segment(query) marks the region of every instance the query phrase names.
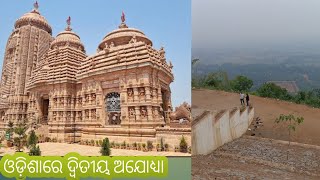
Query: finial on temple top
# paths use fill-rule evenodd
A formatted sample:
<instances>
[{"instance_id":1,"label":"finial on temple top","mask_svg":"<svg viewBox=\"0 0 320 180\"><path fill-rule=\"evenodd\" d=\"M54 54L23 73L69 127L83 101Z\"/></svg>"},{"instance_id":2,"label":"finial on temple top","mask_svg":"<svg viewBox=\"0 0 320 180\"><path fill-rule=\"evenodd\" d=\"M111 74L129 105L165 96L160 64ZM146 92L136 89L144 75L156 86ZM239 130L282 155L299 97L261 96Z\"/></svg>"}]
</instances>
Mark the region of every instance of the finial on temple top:
<instances>
[{"instance_id":1,"label":"finial on temple top","mask_svg":"<svg viewBox=\"0 0 320 180\"><path fill-rule=\"evenodd\" d=\"M67 31L71 31L72 30L70 26L71 26L71 17L69 16L67 20L66 19L67 25L68 25L66 29Z\"/></svg>"},{"instance_id":2,"label":"finial on temple top","mask_svg":"<svg viewBox=\"0 0 320 180\"><path fill-rule=\"evenodd\" d=\"M122 12L121 21L122 21L119 27L120 28L128 28L128 27L125 23L125 15L123 11Z\"/></svg>"},{"instance_id":3,"label":"finial on temple top","mask_svg":"<svg viewBox=\"0 0 320 180\"><path fill-rule=\"evenodd\" d=\"M34 9L37 10L38 10L39 6L37 0L34 4Z\"/></svg>"},{"instance_id":4,"label":"finial on temple top","mask_svg":"<svg viewBox=\"0 0 320 180\"><path fill-rule=\"evenodd\" d=\"M122 12L121 20L123 24L125 21L125 15L123 11Z\"/></svg>"}]
</instances>

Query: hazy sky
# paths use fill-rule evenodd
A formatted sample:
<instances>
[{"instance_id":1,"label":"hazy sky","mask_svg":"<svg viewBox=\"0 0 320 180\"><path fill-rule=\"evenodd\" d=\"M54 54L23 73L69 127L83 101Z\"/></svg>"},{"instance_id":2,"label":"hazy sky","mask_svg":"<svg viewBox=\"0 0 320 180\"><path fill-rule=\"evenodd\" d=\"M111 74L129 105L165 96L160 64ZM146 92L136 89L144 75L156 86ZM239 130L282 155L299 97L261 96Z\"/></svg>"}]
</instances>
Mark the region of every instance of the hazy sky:
<instances>
[{"instance_id":1,"label":"hazy sky","mask_svg":"<svg viewBox=\"0 0 320 180\"><path fill-rule=\"evenodd\" d=\"M85 1L73 0L58 0L52 1L46 0L38 0L40 13L47 19L53 30L53 37L65 29L67 16L71 16L73 29L80 37L85 47L87 54L91 55L95 53L98 46L105 35L118 27L120 23L121 12L124 11L126 15L126 22L128 26L142 30L153 42L154 47L158 50L161 46L165 47L167 60L172 60L175 79L171 86L173 106L177 106L184 101L191 101L191 39L191 0L141 0L137 1L119 0L90 0ZM0 3L0 69L2 69L5 45L9 36L12 31L15 21L24 14L31 11L33 7L34 0L7 0Z\"/></svg>"},{"instance_id":2,"label":"hazy sky","mask_svg":"<svg viewBox=\"0 0 320 180\"><path fill-rule=\"evenodd\" d=\"M211 47L238 47L274 44L297 44L302 43L307 44L309 43L320 42L320 0L192 0L192 46L196 48Z\"/></svg>"}]
</instances>

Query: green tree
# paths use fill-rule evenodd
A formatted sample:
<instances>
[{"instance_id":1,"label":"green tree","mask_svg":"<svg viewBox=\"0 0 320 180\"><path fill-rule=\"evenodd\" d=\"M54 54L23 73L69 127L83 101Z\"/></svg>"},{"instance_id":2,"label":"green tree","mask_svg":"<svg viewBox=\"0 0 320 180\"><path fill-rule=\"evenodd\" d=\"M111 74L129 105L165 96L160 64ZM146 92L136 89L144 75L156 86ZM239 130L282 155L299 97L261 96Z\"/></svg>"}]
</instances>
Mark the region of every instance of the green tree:
<instances>
[{"instance_id":1,"label":"green tree","mask_svg":"<svg viewBox=\"0 0 320 180\"><path fill-rule=\"evenodd\" d=\"M14 123L10 121L8 123L8 127L6 131L6 133L10 135L9 141L12 141L12 139L14 131Z\"/></svg>"},{"instance_id":2,"label":"green tree","mask_svg":"<svg viewBox=\"0 0 320 180\"><path fill-rule=\"evenodd\" d=\"M264 97L275 98L285 100L291 100L292 98L292 97L288 92L287 90L278 86L273 83L264 83L257 91L258 95Z\"/></svg>"},{"instance_id":3,"label":"green tree","mask_svg":"<svg viewBox=\"0 0 320 180\"><path fill-rule=\"evenodd\" d=\"M205 77L204 84L206 86L211 87L215 89L229 91L230 89L230 84L227 73L223 71L220 71L216 72L210 73Z\"/></svg>"},{"instance_id":4,"label":"green tree","mask_svg":"<svg viewBox=\"0 0 320 180\"><path fill-rule=\"evenodd\" d=\"M180 141L180 152L184 152L184 153L188 152L188 145L184 136L183 135Z\"/></svg>"},{"instance_id":5,"label":"green tree","mask_svg":"<svg viewBox=\"0 0 320 180\"><path fill-rule=\"evenodd\" d=\"M246 92L250 90L253 85L253 81L250 79L244 76L238 76L233 80L231 82L231 88L237 92Z\"/></svg>"},{"instance_id":6,"label":"green tree","mask_svg":"<svg viewBox=\"0 0 320 180\"><path fill-rule=\"evenodd\" d=\"M288 147L289 149L291 142L291 137L293 131L294 133L298 125L301 125L299 124L303 123L304 119L303 117L296 117L293 115L292 114L286 115L281 114L275 121L275 123L279 124L280 123L285 124L288 131L289 138L289 142ZM287 153L287 159L288 161L289 152L288 150Z\"/></svg>"},{"instance_id":7,"label":"green tree","mask_svg":"<svg viewBox=\"0 0 320 180\"><path fill-rule=\"evenodd\" d=\"M109 140L108 138L105 138L103 141L100 152L102 156L110 156L111 154L111 152Z\"/></svg>"},{"instance_id":8,"label":"green tree","mask_svg":"<svg viewBox=\"0 0 320 180\"><path fill-rule=\"evenodd\" d=\"M34 130L32 130L28 138L28 146L29 148L36 145L38 142L38 138Z\"/></svg>"},{"instance_id":9,"label":"green tree","mask_svg":"<svg viewBox=\"0 0 320 180\"><path fill-rule=\"evenodd\" d=\"M30 150L29 155L32 156L41 156L41 151L39 146L33 145Z\"/></svg>"},{"instance_id":10,"label":"green tree","mask_svg":"<svg viewBox=\"0 0 320 180\"><path fill-rule=\"evenodd\" d=\"M14 131L17 136L17 137L14 138L14 142L16 147L16 149L18 152L22 152L21 151L26 142L26 138L27 136L26 134L27 128L26 124L21 123L19 124L18 125L18 126L14 128Z\"/></svg>"}]
</instances>

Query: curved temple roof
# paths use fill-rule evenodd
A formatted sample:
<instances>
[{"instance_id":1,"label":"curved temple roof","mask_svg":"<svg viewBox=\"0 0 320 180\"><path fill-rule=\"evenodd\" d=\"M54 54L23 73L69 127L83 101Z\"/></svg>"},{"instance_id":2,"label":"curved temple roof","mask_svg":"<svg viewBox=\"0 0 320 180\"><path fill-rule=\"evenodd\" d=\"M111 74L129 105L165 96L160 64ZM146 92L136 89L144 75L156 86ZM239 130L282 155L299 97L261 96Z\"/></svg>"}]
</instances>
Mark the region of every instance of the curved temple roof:
<instances>
[{"instance_id":1,"label":"curved temple roof","mask_svg":"<svg viewBox=\"0 0 320 180\"><path fill-rule=\"evenodd\" d=\"M18 28L22 26L29 25L33 25L38 26L38 27L43 29L49 33L52 34L52 29L47 20L42 16L38 10L38 5L37 1L34 5L34 9L32 11L25 14L21 17L15 22L15 28Z\"/></svg>"}]
</instances>

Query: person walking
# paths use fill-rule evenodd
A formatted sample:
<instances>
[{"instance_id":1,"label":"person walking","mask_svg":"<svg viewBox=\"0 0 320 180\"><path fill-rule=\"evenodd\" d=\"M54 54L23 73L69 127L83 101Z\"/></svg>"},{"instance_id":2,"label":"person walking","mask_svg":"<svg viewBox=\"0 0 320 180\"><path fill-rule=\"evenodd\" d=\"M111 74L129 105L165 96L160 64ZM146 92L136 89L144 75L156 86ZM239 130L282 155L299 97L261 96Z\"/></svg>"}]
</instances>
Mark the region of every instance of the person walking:
<instances>
[{"instance_id":1,"label":"person walking","mask_svg":"<svg viewBox=\"0 0 320 180\"><path fill-rule=\"evenodd\" d=\"M247 92L246 94L246 103L248 107L249 105L249 96Z\"/></svg>"},{"instance_id":2,"label":"person walking","mask_svg":"<svg viewBox=\"0 0 320 180\"><path fill-rule=\"evenodd\" d=\"M240 99L241 105L245 105L245 104L244 100L245 96L241 91L240 93Z\"/></svg>"}]
</instances>

